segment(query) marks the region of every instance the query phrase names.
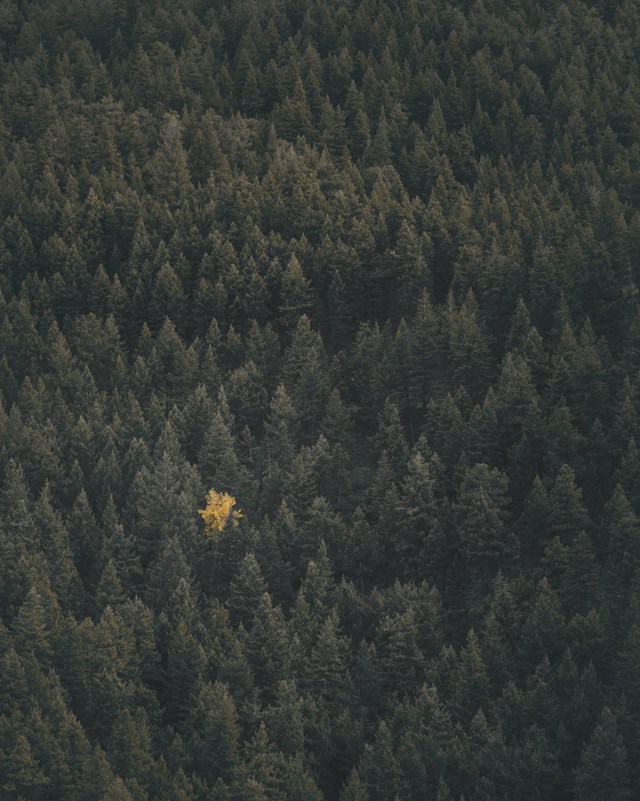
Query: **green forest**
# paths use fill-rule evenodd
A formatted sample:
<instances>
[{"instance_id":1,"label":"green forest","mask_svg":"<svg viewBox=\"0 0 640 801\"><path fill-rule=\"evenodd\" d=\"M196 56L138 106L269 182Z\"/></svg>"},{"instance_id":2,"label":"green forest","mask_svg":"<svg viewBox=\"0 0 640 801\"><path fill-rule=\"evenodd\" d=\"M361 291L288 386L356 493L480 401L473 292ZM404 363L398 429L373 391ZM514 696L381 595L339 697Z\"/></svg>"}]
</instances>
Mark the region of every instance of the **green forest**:
<instances>
[{"instance_id":1,"label":"green forest","mask_svg":"<svg viewBox=\"0 0 640 801\"><path fill-rule=\"evenodd\" d=\"M0 798L4 801L634 801L640 791L640 0L0 0Z\"/></svg>"}]
</instances>

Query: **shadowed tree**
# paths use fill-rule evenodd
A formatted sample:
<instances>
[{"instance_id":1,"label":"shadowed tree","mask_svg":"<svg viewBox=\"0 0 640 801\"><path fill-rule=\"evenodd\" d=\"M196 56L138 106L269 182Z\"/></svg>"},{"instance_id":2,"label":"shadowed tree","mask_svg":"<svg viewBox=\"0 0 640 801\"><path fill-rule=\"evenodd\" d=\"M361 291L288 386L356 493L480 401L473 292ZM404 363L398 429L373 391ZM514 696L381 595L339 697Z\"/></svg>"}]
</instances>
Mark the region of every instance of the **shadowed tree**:
<instances>
[{"instance_id":1,"label":"shadowed tree","mask_svg":"<svg viewBox=\"0 0 640 801\"><path fill-rule=\"evenodd\" d=\"M161 136L158 148L149 166L149 170L153 185L159 199L168 204L171 209L175 209L185 198L192 189L190 181L187 157L182 142L181 124L178 117L174 112L166 115L161 131Z\"/></svg>"},{"instance_id":2,"label":"shadowed tree","mask_svg":"<svg viewBox=\"0 0 640 801\"><path fill-rule=\"evenodd\" d=\"M240 729L234 702L226 684L217 683L201 683L197 689L187 723L189 735L190 755L195 773L203 778L212 786L219 777L229 784L238 766Z\"/></svg>"},{"instance_id":3,"label":"shadowed tree","mask_svg":"<svg viewBox=\"0 0 640 801\"><path fill-rule=\"evenodd\" d=\"M576 772L576 798L580 801L594 801L605 797L614 801L625 801L631 797L628 779L628 770L625 747L622 737L618 732L615 716L610 707L605 707L589 741L583 749Z\"/></svg>"}]
</instances>

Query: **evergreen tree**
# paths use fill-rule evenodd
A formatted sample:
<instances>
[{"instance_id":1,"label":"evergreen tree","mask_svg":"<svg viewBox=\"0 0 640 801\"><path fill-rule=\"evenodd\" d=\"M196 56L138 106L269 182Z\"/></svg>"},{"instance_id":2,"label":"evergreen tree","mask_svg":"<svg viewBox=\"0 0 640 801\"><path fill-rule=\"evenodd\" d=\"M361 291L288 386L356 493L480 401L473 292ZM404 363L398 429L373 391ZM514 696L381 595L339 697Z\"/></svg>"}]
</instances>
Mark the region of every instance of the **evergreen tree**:
<instances>
[{"instance_id":1,"label":"evergreen tree","mask_svg":"<svg viewBox=\"0 0 640 801\"><path fill-rule=\"evenodd\" d=\"M373 741L365 746L364 752L359 768L369 798L375 801L398 797L403 790L403 778L393 752L393 744L390 731L384 721L379 726Z\"/></svg>"},{"instance_id":2,"label":"evergreen tree","mask_svg":"<svg viewBox=\"0 0 640 801\"><path fill-rule=\"evenodd\" d=\"M305 277L304 273L295 253L293 253L284 270L282 276L280 291L281 302L279 307L283 326L289 330L296 325L300 316L307 313L313 305L313 293L310 282Z\"/></svg>"},{"instance_id":3,"label":"evergreen tree","mask_svg":"<svg viewBox=\"0 0 640 801\"><path fill-rule=\"evenodd\" d=\"M551 532L565 542L569 542L577 535L580 530L587 530L591 529L591 523L582 503L582 493L576 483L574 471L567 465L562 465L550 494L550 507L549 518Z\"/></svg>"},{"instance_id":4,"label":"evergreen tree","mask_svg":"<svg viewBox=\"0 0 640 801\"><path fill-rule=\"evenodd\" d=\"M253 615L260 605L261 600L268 588L262 576L259 565L254 554L249 552L242 561L237 576L231 581L228 606L233 622L242 622L246 628L251 628Z\"/></svg>"},{"instance_id":5,"label":"evergreen tree","mask_svg":"<svg viewBox=\"0 0 640 801\"><path fill-rule=\"evenodd\" d=\"M190 180L187 157L182 144L181 126L178 116L174 114L167 114L162 127L160 144L150 165L150 172L155 190L161 200L169 204L170 208L175 209L180 202L186 197L190 188Z\"/></svg>"},{"instance_id":6,"label":"evergreen tree","mask_svg":"<svg viewBox=\"0 0 640 801\"><path fill-rule=\"evenodd\" d=\"M469 589L470 597L486 589L488 580L492 578L499 564L508 569L512 566L515 555L515 539L506 527L507 513L507 477L496 469L490 470L486 464L479 464L467 469L461 483L458 500L453 509L460 554L466 567L466 575L470 585Z\"/></svg>"},{"instance_id":7,"label":"evergreen tree","mask_svg":"<svg viewBox=\"0 0 640 801\"><path fill-rule=\"evenodd\" d=\"M196 693L188 722L190 745L190 756L195 773L203 778L212 786L219 777L229 784L232 779L239 763L239 743L240 731L234 702L226 686L217 682L213 684L202 684Z\"/></svg>"},{"instance_id":8,"label":"evergreen tree","mask_svg":"<svg viewBox=\"0 0 640 801\"><path fill-rule=\"evenodd\" d=\"M626 752L622 738L618 731L614 714L610 708L605 707L589 741L583 749L576 772L576 797L583 801L589 801L603 796L622 801L630 797Z\"/></svg>"}]
</instances>

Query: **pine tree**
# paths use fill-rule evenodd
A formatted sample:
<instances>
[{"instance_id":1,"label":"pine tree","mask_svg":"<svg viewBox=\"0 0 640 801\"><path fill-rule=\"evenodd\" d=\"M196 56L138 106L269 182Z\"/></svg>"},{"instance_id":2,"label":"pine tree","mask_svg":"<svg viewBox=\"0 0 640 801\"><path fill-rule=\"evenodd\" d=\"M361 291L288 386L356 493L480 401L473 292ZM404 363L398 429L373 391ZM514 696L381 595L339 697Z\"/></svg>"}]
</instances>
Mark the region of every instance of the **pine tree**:
<instances>
[{"instance_id":1,"label":"pine tree","mask_svg":"<svg viewBox=\"0 0 640 801\"><path fill-rule=\"evenodd\" d=\"M281 300L279 309L283 326L287 330L293 329L302 314L306 314L311 308L313 304L313 291L309 281L306 277L294 252L290 258L282 274L280 293Z\"/></svg>"},{"instance_id":2,"label":"pine tree","mask_svg":"<svg viewBox=\"0 0 640 801\"><path fill-rule=\"evenodd\" d=\"M160 144L150 165L150 171L155 190L161 200L167 203L171 209L175 209L188 194L191 188L187 157L182 143L181 124L176 114L167 114L162 128Z\"/></svg>"},{"instance_id":3,"label":"pine tree","mask_svg":"<svg viewBox=\"0 0 640 801\"><path fill-rule=\"evenodd\" d=\"M408 575L417 578L425 573L430 576L438 575L444 564L446 557L446 549L442 529L439 523L438 514L439 510L435 495L434 481L427 462L419 451L415 451L408 461L406 477L400 486L400 494L398 512L401 516L401 538L396 547L404 569Z\"/></svg>"},{"instance_id":4,"label":"pine tree","mask_svg":"<svg viewBox=\"0 0 640 801\"><path fill-rule=\"evenodd\" d=\"M340 801L368 801L369 797L365 784L362 781L355 767L350 774L341 791L340 796Z\"/></svg>"},{"instance_id":5,"label":"pine tree","mask_svg":"<svg viewBox=\"0 0 640 801\"><path fill-rule=\"evenodd\" d=\"M269 594L265 593L262 598L254 619L254 623L247 637L246 648L250 663L256 679L256 684L262 688L265 699L273 700L275 689L279 681L289 678L291 665L291 643L282 611L279 607L274 607Z\"/></svg>"},{"instance_id":6,"label":"pine tree","mask_svg":"<svg viewBox=\"0 0 640 801\"><path fill-rule=\"evenodd\" d=\"M375 438L376 446L379 454L385 453L394 480L398 480L403 473L409 454L408 448L398 408L388 397L378 415L378 430Z\"/></svg>"},{"instance_id":7,"label":"pine tree","mask_svg":"<svg viewBox=\"0 0 640 801\"><path fill-rule=\"evenodd\" d=\"M304 727L305 721L303 700L297 688L295 679L282 680L278 685L274 703L266 711L267 726L281 752L291 756L304 753L305 741L305 734Z\"/></svg>"},{"instance_id":8,"label":"pine tree","mask_svg":"<svg viewBox=\"0 0 640 801\"><path fill-rule=\"evenodd\" d=\"M328 385L325 367L326 358L322 341L319 335L311 329L309 319L303 314L299 319L293 333L290 347L286 350L283 368L284 385L295 406L301 422L302 431L308 441L314 441L328 395Z\"/></svg>"},{"instance_id":9,"label":"pine tree","mask_svg":"<svg viewBox=\"0 0 640 801\"><path fill-rule=\"evenodd\" d=\"M102 534L90 505L87 493L82 488L74 503L68 521L69 534L79 572L88 588L94 588L99 578L99 556L103 547Z\"/></svg>"},{"instance_id":10,"label":"pine tree","mask_svg":"<svg viewBox=\"0 0 640 801\"><path fill-rule=\"evenodd\" d=\"M143 709L139 707L134 710L125 709L120 711L116 720L108 741L107 752L110 763L118 775L125 778L132 787L141 788L153 786L157 780L156 775L159 771L159 767L153 757L153 746L151 730L148 717Z\"/></svg>"},{"instance_id":11,"label":"pine tree","mask_svg":"<svg viewBox=\"0 0 640 801\"><path fill-rule=\"evenodd\" d=\"M265 801L272 798L277 801L283 798L281 783L282 760L280 755L276 752L264 725L262 723L251 740L244 745L244 765L242 770L238 772L236 779L236 795L242 801Z\"/></svg>"},{"instance_id":12,"label":"pine tree","mask_svg":"<svg viewBox=\"0 0 640 801\"><path fill-rule=\"evenodd\" d=\"M189 628L187 620L179 620L169 631L166 659L166 665L163 672L164 683L161 699L167 722L172 726L181 728L187 719L191 708L191 700L199 679L204 677L207 659L203 648Z\"/></svg>"},{"instance_id":13,"label":"pine tree","mask_svg":"<svg viewBox=\"0 0 640 801\"><path fill-rule=\"evenodd\" d=\"M397 761L393 752L392 734L384 721L379 726L373 741L365 746L363 756L358 767L358 771L361 775L368 797L373 801L384 801L398 797L404 790L403 781Z\"/></svg>"},{"instance_id":14,"label":"pine tree","mask_svg":"<svg viewBox=\"0 0 640 801\"><path fill-rule=\"evenodd\" d=\"M582 493L575 480L575 475L572 469L566 464L561 467L549 496L550 502L549 521L552 534L559 537L562 542L568 543L582 530L590 531L591 522L582 503Z\"/></svg>"},{"instance_id":15,"label":"pine tree","mask_svg":"<svg viewBox=\"0 0 640 801\"><path fill-rule=\"evenodd\" d=\"M42 550L46 556L50 569L50 579L51 585L63 607L79 612L82 607L83 599L83 591L80 578L75 566L69 540L69 535L61 516L53 506L53 500L50 488L47 482L44 486L34 507L33 520L38 532L38 536Z\"/></svg>"},{"instance_id":16,"label":"pine tree","mask_svg":"<svg viewBox=\"0 0 640 801\"><path fill-rule=\"evenodd\" d=\"M403 613L386 615L380 622L376 639L376 645L380 660L380 669L383 686L388 691L392 689L400 694L412 692L415 687L419 686L424 678L425 659L418 642L419 630L414 610L410 609Z\"/></svg>"},{"instance_id":17,"label":"pine tree","mask_svg":"<svg viewBox=\"0 0 640 801\"><path fill-rule=\"evenodd\" d=\"M561 601L566 614L570 617L577 612L586 613L592 608L597 597L597 589L599 573L593 546L589 537L585 532L581 532L569 546L563 545L557 536L547 547L541 564L545 574L550 580Z\"/></svg>"},{"instance_id":18,"label":"pine tree","mask_svg":"<svg viewBox=\"0 0 640 801\"><path fill-rule=\"evenodd\" d=\"M217 682L213 684L203 682L197 689L188 721L191 760L196 774L202 777L212 786L219 777L229 784L232 779L239 763L239 745L240 731L234 702L226 685Z\"/></svg>"},{"instance_id":19,"label":"pine tree","mask_svg":"<svg viewBox=\"0 0 640 801\"><path fill-rule=\"evenodd\" d=\"M635 440L632 438L628 441L626 451L620 461L620 465L618 469L615 473L614 478L623 488L627 497L635 510L640 509L640 457Z\"/></svg>"},{"instance_id":20,"label":"pine tree","mask_svg":"<svg viewBox=\"0 0 640 801\"><path fill-rule=\"evenodd\" d=\"M565 620L558 597L549 583L548 579L544 578L539 583L528 615L523 624L522 637L522 647L525 651L524 656L530 664L536 664L544 657L552 658L562 652L566 636L566 625Z\"/></svg>"},{"instance_id":21,"label":"pine tree","mask_svg":"<svg viewBox=\"0 0 640 801\"><path fill-rule=\"evenodd\" d=\"M276 389L270 402L269 413L265 426L267 446L267 477L272 478L272 470L277 476L277 471L287 470L291 465L299 438L299 417L284 387L280 384Z\"/></svg>"},{"instance_id":22,"label":"pine tree","mask_svg":"<svg viewBox=\"0 0 640 801\"><path fill-rule=\"evenodd\" d=\"M320 628L316 641L311 649L302 679L304 688L311 692L313 696L331 715L349 704L353 689L347 663L347 640L337 633L337 621L335 616L328 616Z\"/></svg>"},{"instance_id":23,"label":"pine tree","mask_svg":"<svg viewBox=\"0 0 640 801\"><path fill-rule=\"evenodd\" d=\"M14 543L13 548L18 549L33 547L37 538L33 519L30 512L32 501L26 482L24 471L21 465L10 459L6 467L4 487L0 499L3 516L3 527L11 536Z\"/></svg>"},{"instance_id":24,"label":"pine tree","mask_svg":"<svg viewBox=\"0 0 640 801\"><path fill-rule=\"evenodd\" d=\"M49 779L33 755L29 741L23 733L17 733L13 744L3 760L5 769L3 772L6 777L4 784L4 791L19 798L23 793L28 794L36 793L42 795L44 789L49 783Z\"/></svg>"},{"instance_id":25,"label":"pine tree","mask_svg":"<svg viewBox=\"0 0 640 801\"><path fill-rule=\"evenodd\" d=\"M258 563L253 553L248 553L241 562L239 570L235 578L231 582L228 606L231 618L234 624L242 623L246 629L250 629L254 613L258 608L262 598L267 590L267 586L264 580Z\"/></svg>"},{"instance_id":26,"label":"pine tree","mask_svg":"<svg viewBox=\"0 0 640 801\"><path fill-rule=\"evenodd\" d=\"M491 471L486 464L478 464L466 470L461 483L458 499L453 511L460 555L465 564L470 596L483 594L489 581L495 574L499 565L504 569L511 569L515 556L515 539L507 527L507 477L495 468Z\"/></svg>"},{"instance_id":27,"label":"pine tree","mask_svg":"<svg viewBox=\"0 0 640 801\"><path fill-rule=\"evenodd\" d=\"M126 600L126 594L118 576L117 569L113 560L109 559L104 569L97 585L95 594L97 607L100 612L104 610L107 606L114 607L118 606Z\"/></svg>"},{"instance_id":28,"label":"pine tree","mask_svg":"<svg viewBox=\"0 0 640 801\"><path fill-rule=\"evenodd\" d=\"M113 497L109 495L103 512L101 521L104 534L103 548L99 562L105 566L111 561L115 571L124 588L137 588L140 580L140 559L135 549L134 538L131 533L126 531L120 521Z\"/></svg>"},{"instance_id":29,"label":"pine tree","mask_svg":"<svg viewBox=\"0 0 640 801\"><path fill-rule=\"evenodd\" d=\"M132 796L125 782L117 776L109 785L104 794L100 797L100 801L134 801L134 796Z\"/></svg>"},{"instance_id":30,"label":"pine tree","mask_svg":"<svg viewBox=\"0 0 640 801\"><path fill-rule=\"evenodd\" d=\"M143 466L135 475L131 492L136 524L137 546L143 557L143 563L157 553L163 542L173 536L178 537L184 549L189 553L195 548L196 534L197 498L201 497L201 485L196 471L185 461L174 433L170 425L165 430L166 436L159 440L151 469Z\"/></svg>"},{"instance_id":31,"label":"pine tree","mask_svg":"<svg viewBox=\"0 0 640 801\"><path fill-rule=\"evenodd\" d=\"M583 749L576 772L576 798L580 801L593 801L605 797L617 801L624 801L630 797L626 753L622 737L618 732L615 715L609 707L605 707L602 711L599 721L589 741Z\"/></svg>"}]
</instances>

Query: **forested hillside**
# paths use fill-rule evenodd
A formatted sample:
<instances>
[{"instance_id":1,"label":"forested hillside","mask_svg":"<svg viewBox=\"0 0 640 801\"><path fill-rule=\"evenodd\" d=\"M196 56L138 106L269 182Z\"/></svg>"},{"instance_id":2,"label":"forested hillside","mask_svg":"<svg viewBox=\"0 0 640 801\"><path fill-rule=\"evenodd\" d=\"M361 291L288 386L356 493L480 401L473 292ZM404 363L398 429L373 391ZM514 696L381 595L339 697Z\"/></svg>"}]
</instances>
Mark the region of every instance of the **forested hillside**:
<instances>
[{"instance_id":1,"label":"forested hillside","mask_svg":"<svg viewBox=\"0 0 640 801\"><path fill-rule=\"evenodd\" d=\"M637 0L547 2L491 0L0 0L0 797L4 801L630 801L640 797L640 5Z\"/></svg>"}]
</instances>

